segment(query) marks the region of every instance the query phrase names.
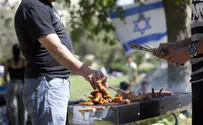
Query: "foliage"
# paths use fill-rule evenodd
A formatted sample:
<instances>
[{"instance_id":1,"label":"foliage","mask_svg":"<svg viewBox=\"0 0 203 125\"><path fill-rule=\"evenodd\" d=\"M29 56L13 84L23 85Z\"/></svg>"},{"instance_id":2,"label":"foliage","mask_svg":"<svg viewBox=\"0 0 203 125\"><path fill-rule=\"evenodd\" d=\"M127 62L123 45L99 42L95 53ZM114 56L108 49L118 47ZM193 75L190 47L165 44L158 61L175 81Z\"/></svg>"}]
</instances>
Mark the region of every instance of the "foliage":
<instances>
[{"instance_id":1,"label":"foliage","mask_svg":"<svg viewBox=\"0 0 203 125\"><path fill-rule=\"evenodd\" d=\"M0 64L3 65L6 63L6 59L4 58L3 57L0 61Z\"/></svg>"},{"instance_id":2,"label":"foliage","mask_svg":"<svg viewBox=\"0 0 203 125\"><path fill-rule=\"evenodd\" d=\"M71 22L71 30L72 28L71 34L72 38L79 38L81 34L85 32L83 31L86 31L86 35L88 39L99 41L96 37L93 36L99 36L101 32L105 34L102 37L102 41L111 44L115 43L115 37L110 36L109 34L112 34L114 30L114 28L111 23L108 17L108 11L112 11L113 8L116 4L116 0L79 0L79 5L78 7L74 6L70 6L71 1L70 0L66 0L66 2L70 11L71 17L70 24ZM121 11L121 8L117 8L118 10L120 9Z\"/></svg>"},{"instance_id":3,"label":"foliage","mask_svg":"<svg viewBox=\"0 0 203 125\"><path fill-rule=\"evenodd\" d=\"M75 53L75 54L79 55L82 60L83 60L83 59L87 54L91 54L95 56L97 58L95 59L100 59L102 64L104 64L106 60L108 57L108 55L111 50L112 49L116 47L114 46L109 46L108 44L104 44L104 43L100 41L101 42L97 42L90 40L89 40L84 37L79 41L81 42L73 42L73 46Z\"/></svg>"},{"instance_id":4,"label":"foliage","mask_svg":"<svg viewBox=\"0 0 203 125\"><path fill-rule=\"evenodd\" d=\"M127 73L127 69L125 65L118 63L111 63L110 68L110 72L114 71L121 72L125 74Z\"/></svg>"},{"instance_id":5,"label":"foliage","mask_svg":"<svg viewBox=\"0 0 203 125\"><path fill-rule=\"evenodd\" d=\"M85 59L85 58L81 61L84 63L88 65L91 65L93 62L93 60Z\"/></svg>"},{"instance_id":6,"label":"foliage","mask_svg":"<svg viewBox=\"0 0 203 125\"><path fill-rule=\"evenodd\" d=\"M14 17L15 11L17 6L6 6L8 5L6 2L4 6L1 5L3 3L0 3L0 32L0 58L5 57L3 58L7 58L11 56L11 51L10 46L15 43L17 42L17 40L14 27L13 22L14 24Z\"/></svg>"},{"instance_id":7,"label":"foliage","mask_svg":"<svg viewBox=\"0 0 203 125\"><path fill-rule=\"evenodd\" d=\"M152 70L154 68L152 67L146 67L142 68L138 68L138 72L141 73L146 73Z\"/></svg>"},{"instance_id":8,"label":"foliage","mask_svg":"<svg viewBox=\"0 0 203 125\"><path fill-rule=\"evenodd\" d=\"M0 77L0 86L3 86L3 79L4 78Z\"/></svg>"},{"instance_id":9,"label":"foliage","mask_svg":"<svg viewBox=\"0 0 203 125\"><path fill-rule=\"evenodd\" d=\"M162 116L153 118L144 120L138 122L138 124L143 125L173 125L175 124L175 120L173 116L171 115L164 115ZM183 120L181 119L178 119L180 125L189 125L193 124L191 122L191 117L189 117ZM177 117L179 114L180 113L176 113Z\"/></svg>"}]
</instances>

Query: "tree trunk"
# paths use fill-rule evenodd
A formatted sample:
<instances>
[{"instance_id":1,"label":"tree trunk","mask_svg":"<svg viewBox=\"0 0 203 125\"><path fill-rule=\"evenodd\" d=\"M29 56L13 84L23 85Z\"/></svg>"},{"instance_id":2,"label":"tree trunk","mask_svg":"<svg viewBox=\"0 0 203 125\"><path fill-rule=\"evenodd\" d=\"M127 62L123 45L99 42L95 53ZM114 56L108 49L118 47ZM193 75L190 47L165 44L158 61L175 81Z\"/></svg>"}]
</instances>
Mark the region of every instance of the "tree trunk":
<instances>
[{"instance_id":1,"label":"tree trunk","mask_svg":"<svg viewBox=\"0 0 203 125\"><path fill-rule=\"evenodd\" d=\"M190 24L191 10L189 5L187 4L188 0L181 0L180 4L176 4L178 3L174 1L176 0L163 0L163 2L165 10L167 22L168 36L168 42L173 42L185 39L186 38L190 37ZM181 91L183 92L190 91L190 81L189 83L191 71L191 66L189 62L182 66L184 67L178 68L173 66L169 64L168 67L168 85L169 89L176 91Z\"/></svg>"}]
</instances>

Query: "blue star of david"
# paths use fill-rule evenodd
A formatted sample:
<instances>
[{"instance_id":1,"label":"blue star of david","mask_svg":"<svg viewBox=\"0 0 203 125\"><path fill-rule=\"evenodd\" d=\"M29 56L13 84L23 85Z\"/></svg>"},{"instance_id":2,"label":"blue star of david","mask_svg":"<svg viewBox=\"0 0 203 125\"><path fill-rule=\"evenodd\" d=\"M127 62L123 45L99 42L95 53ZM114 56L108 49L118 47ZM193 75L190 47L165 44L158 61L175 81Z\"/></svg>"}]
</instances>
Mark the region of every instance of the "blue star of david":
<instances>
[{"instance_id":1,"label":"blue star of david","mask_svg":"<svg viewBox=\"0 0 203 125\"><path fill-rule=\"evenodd\" d=\"M151 29L150 20L151 18L150 17L146 17L143 15L141 15L139 19L135 21L133 21L134 26L135 24L134 31L135 32L140 32L142 36L144 34L146 30ZM145 26L142 28L139 27L139 23L141 22L144 21L145 22Z\"/></svg>"}]
</instances>

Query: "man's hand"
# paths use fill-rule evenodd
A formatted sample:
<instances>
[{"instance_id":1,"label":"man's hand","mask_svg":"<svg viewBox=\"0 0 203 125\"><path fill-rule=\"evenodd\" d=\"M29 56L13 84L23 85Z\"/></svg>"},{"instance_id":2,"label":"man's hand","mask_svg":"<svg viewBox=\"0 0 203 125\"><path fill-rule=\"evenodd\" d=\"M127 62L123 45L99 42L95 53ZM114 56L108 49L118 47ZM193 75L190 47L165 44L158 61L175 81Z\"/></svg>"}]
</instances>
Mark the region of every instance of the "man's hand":
<instances>
[{"instance_id":1,"label":"man's hand","mask_svg":"<svg viewBox=\"0 0 203 125\"><path fill-rule=\"evenodd\" d=\"M176 45L176 43L162 43L155 52L154 55L158 57L167 61L168 61L168 63L176 66L180 66L186 62L190 59L190 57L187 51L187 47L185 47L181 48Z\"/></svg>"},{"instance_id":2,"label":"man's hand","mask_svg":"<svg viewBox=\"0 0 203 125\"><path fill-rule=\"evenodd\" d=\"M95 88L96 81L101 80L104 76L104 75L101 71L95 70L94 70L90 68L86 65L84 64L82 67L83 76L91 85L93 89L96 89L96 86ZM107 82L105 80L103 84L106 88L107 87L109 86Z\"/></svg>"},{"instance_id":3,"label":"man's hand","mask_svg":"<svg viewBox=\"0 0 203 125\"><path fill-rule=\"evenodd\" d=\"M184 64L186 62L191 58L188 53L187 48L188 47L183 47L185 48L179 48L173 49L169 51L166 57L164 57L169 63L170 64L174 65L175 66L180 66Z\"/></svg>"},{"instance_id":4,"label":"man's hand","mask_svg":"<svg viewBox=\"0 0 203 125\"><path fill-rule=\"evenodd\" d=\"M170 57L167 56L168 52L172 51L173 49L177 48L176 44L174 43L161 43L158 48L157 48L153 54L158 57L162 59L166 60Z\"/></svg>"}]
</instances>

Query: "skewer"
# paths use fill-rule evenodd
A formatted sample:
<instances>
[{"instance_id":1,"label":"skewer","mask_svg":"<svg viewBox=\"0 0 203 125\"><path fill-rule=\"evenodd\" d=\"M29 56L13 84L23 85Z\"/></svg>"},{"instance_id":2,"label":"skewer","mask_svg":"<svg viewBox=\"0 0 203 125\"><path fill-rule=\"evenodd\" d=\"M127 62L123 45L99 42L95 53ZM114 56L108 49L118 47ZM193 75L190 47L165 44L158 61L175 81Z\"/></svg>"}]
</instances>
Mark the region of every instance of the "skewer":
<instances>
[{"instance_id":1,"label":"skewer","mask_svg":"<svg viewBox=\"0 0 203 125\"><path fill-rule=\"evenodd\" d=\"M150 48L144 47L140 45L134 44L130 44L130 48L141 50L152 53L154 53L155 50Z\"/></svg>"},{"instance_id":2,"label":"skewer","mask_svg":"<svg viewBox=\"0 0 203 125\"><path fill-rule=\"evenodd\" d=\"M127 94L126 92L120 89L118 89L118 90L110 86L108 88L113 90L116 91L117 94L124 96L128 95Z\"/></svg>"},{"instance_id":3,"label":"skewer","mask_svg":"<svg viewBox=\"0 0 203 125\"><path fill-rule=\"evenodd\" d=\"M145 44L142 45L146 47L146 48L154 50L155 49Z\"/></svg>"}]
</instances>

